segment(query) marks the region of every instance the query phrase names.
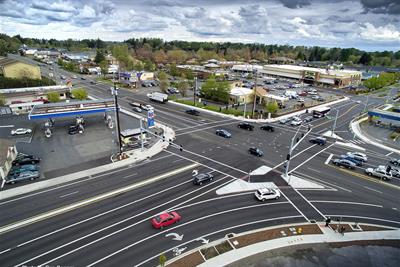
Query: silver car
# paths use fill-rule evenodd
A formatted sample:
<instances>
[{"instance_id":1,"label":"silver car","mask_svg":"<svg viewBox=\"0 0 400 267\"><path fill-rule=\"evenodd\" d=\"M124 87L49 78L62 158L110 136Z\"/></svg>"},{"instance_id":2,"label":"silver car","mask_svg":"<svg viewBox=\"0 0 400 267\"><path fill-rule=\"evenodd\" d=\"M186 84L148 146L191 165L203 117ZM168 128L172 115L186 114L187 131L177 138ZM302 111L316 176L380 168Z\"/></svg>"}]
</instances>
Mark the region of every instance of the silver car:
<instances>
[{"instance_id":1,"label":"silver car","mask_svg":"<svg viewBox=\"0 0 400 267\"><path fill-rule=\"evenodd\" d=\"M14 129L11 131L11 135L23 135L32 133L32 130L27 128L17 128L19 129Z\"/></svg>"},{"instance_id":2,"label":"silver car","mask_svg":"<svg viewBox=\"0 0 400 267\"><path fill-rule=\"evenodd\" d=\"M25 171L27 172L22 172L18 174L9 176L7 177L6 182L8 184L13 184L20 181L31 180L32 180L36 179L40 177L40 175L38 171Z\"/></svg>"}]
</instances>

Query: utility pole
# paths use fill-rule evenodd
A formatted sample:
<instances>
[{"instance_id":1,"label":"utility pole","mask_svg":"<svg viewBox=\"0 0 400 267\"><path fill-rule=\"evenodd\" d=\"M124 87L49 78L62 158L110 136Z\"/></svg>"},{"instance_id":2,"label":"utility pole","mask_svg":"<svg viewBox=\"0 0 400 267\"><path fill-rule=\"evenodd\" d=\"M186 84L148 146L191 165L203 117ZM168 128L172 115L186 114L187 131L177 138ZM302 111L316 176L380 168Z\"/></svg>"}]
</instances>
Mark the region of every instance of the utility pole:
<instances>
[{"instance_id":1,"label":"utility pole","mask_svg":"<svg viewBox=\"0 0 400 267\"><path fill-rule=\"evenodd\" d=\"M365 103L364 110L363 112L367 111L367 108L369 100L369 94L367 94L367 98Z\"/></svg>"},{"instance_id":2,"label":"utility pole","mask_svg":"<svg viewBox=\"0 0 400 267\"><path fill-rule=\"evenodd\" d=\"M252 114L252 118L254 118L254 116L256 105L256 94L257 90L256 92L257 84L257 69L255 69L253 73L254 73L255 77L255 82L253 92L254 96L253 103Z\"/></svg>"},{"instance_id":3,"label":"utility pole","mask_svg":"<svg viewBox=\"0 0 400 267\"><path fill-rule=\"evenodd\" d=\"M336 127L337 121L339 110L335 108L336 112L336 116L334 122L331 133L331 136L333 136L334 132Z\"/></svg>"},{"instance_id":4,"label":"utility pole","mask_svg":"<svg viewBox=\"0 0 400 267\"><path fill-rule=\"evenodd\" d=\"M196 100L197 86L197 77L198 76L194 77L195 83L194 91L193 100L193 102L194 100L193 105L196 106Z\"/></svg>"},{"instance_id":5,"label":"utility pole","mask_svg":"<svg viewBox=\"0 0 400 267\"><path fill-rule=\"evenodd\" d=\"M141 147L141 151L145 150L144 149L143 134L143 120L142 118L138 121L140 121L140 131Z\"/></svg>"},{"instance_id":6,"label":"utility pole","mask_svg":"<svg viewBox=\"0 0 400 267\"><path fill-rule=\"evenodd\" d=\"M123 154L122 153L121 146L122 146L120 130L119 115L118 99L117 98L118 94L118 90L116 86L116 82L114 80L114 88L113 92L114 98L115 111L117 131L118 143L118 147L119 155Z\"/></svg>"},{"instance_id":7,"label":"utility pole","mask_svg":"<svg viewBox=\"0 0 400 267\"><path fill-rule=\"evenodd\" d=\"M244 108L243 117L246 117L246 111L247 103L245 99L244 104Z\"/></svg>"}]
</instances>

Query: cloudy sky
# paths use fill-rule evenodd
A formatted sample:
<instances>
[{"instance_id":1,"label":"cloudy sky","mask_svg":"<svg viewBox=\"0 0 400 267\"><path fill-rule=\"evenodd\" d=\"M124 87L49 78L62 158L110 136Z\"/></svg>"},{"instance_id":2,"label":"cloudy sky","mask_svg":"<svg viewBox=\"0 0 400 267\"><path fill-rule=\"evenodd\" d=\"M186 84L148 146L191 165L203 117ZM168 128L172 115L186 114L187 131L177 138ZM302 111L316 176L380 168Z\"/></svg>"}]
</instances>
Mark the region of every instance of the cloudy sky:
<instances>
[{"instance_id":1,"label":"cloudy sky","mask_svg":"<svg viewBox=\"0 0 400 267\"><path fill-rule=\"evenodd\" d=\"M26 37L68 39L100 38L104 40L122 41L134 37L158 37L168 40L252 42L271 44L280 44L335 47L355 47L369 51L380 50L400 50L400 0L73 0L59 1L37 0L0 0L0 32L12 35L19 34Z\"/></svg>"}]
</instances>

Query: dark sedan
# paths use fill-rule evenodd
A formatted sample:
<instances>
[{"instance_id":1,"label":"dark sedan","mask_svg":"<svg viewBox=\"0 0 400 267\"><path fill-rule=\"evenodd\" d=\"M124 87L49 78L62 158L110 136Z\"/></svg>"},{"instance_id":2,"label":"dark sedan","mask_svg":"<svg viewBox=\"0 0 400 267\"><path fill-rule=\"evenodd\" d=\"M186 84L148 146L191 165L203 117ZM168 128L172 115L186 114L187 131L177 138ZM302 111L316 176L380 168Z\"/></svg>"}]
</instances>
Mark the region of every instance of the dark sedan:
<instances>
[{"instance_id":1,"label":"dark sedan","mask_svg":"<svg viewBox=\"0 0 400 267\"><path fill-rule=\"evenodd\" d=\"M40 161L40 159L32 156L33 157L18 157L14 160L12 164L13 166L17 166L29 164L38 164Z\"/></svg>"},{"instance_id":2,"label":"dark sedan","mask_svg":"<svg viewBox=\"0 0 400 267\"><path fill-rule=\"evenodd\" d=\"M200 115L200 112L194 109L190 109L185 111L186 113L191 115L198 116Z\"/></svg>"},{"instance_id":3,"label":"dark sedan","mask_svg":"<svg viewBox=\"0 0 400 267\"><path fill-rule=\"evenodd\" d=\"M226 130L222 129L217 129L216 131L216 135L226 138L230 138L232 137L231 133Z\"/></svg>"},{"instance_id":4,"label":"dark sedan","mask_svg":"<svg viewBox=\"0 0 400 267\"><path fill-rule=\"evenodd\" d=\"M355 169L356 164L348 160L344 159L334 159L333 161L333 165L334 164L340 167L342 166L343 167L351 169Z\"/></svg>"},{"instance_id":5,"label":"dark sedan","mask_svg":"<svg viewBox=\"0 0 400 267\"><path fill-rule=\"evenodd\" d=\"M259 149L255 147L250 147L252 148L248 148L250 149L248 150L250 154L254 155L258 157L262 157L263 155L263 151L262 151Z\"/></svg>"},{"instance_id":6,"label":"dark sedan","mask_svg":"<svg viewBox=\"0 0 400 267\"><path fill-rule=\"evenodd\" d=\"M252 131L254 130L254 126L249 123L245 122L240 122L242 123L239 123L237 127L243 129L247 130Z\"/></svg>"},{"instance_id":7,"label":"dark sedan","mask_svg":"<svg viewBox=\"0 0 400 267\"><path fill-rule=\"evenodd\" d=\"M262 125L260 128L260 129L265 131L274 132L274 127L270 125Z\"/></svg>"}]
</instances>

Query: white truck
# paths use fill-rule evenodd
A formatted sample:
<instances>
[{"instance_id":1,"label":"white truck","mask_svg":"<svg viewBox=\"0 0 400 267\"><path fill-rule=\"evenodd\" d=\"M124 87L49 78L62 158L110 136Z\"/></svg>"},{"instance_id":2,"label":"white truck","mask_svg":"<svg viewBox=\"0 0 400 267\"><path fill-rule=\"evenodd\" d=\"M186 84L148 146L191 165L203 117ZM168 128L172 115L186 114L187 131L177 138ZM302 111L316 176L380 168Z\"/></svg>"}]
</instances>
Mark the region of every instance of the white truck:
<instances>
[{"instance_id":1,"label":"white truck","mask_svg":"<svg viewBox=\"0 0 400 267\"><path fill-rule=\"evenodd\" d=\"M152 101L161 102L159 103L164 103L168 101L168 95L166 94L161 93L157 92L155 92L147 94L147 97Z\"/></svg>"}]
</instances>

